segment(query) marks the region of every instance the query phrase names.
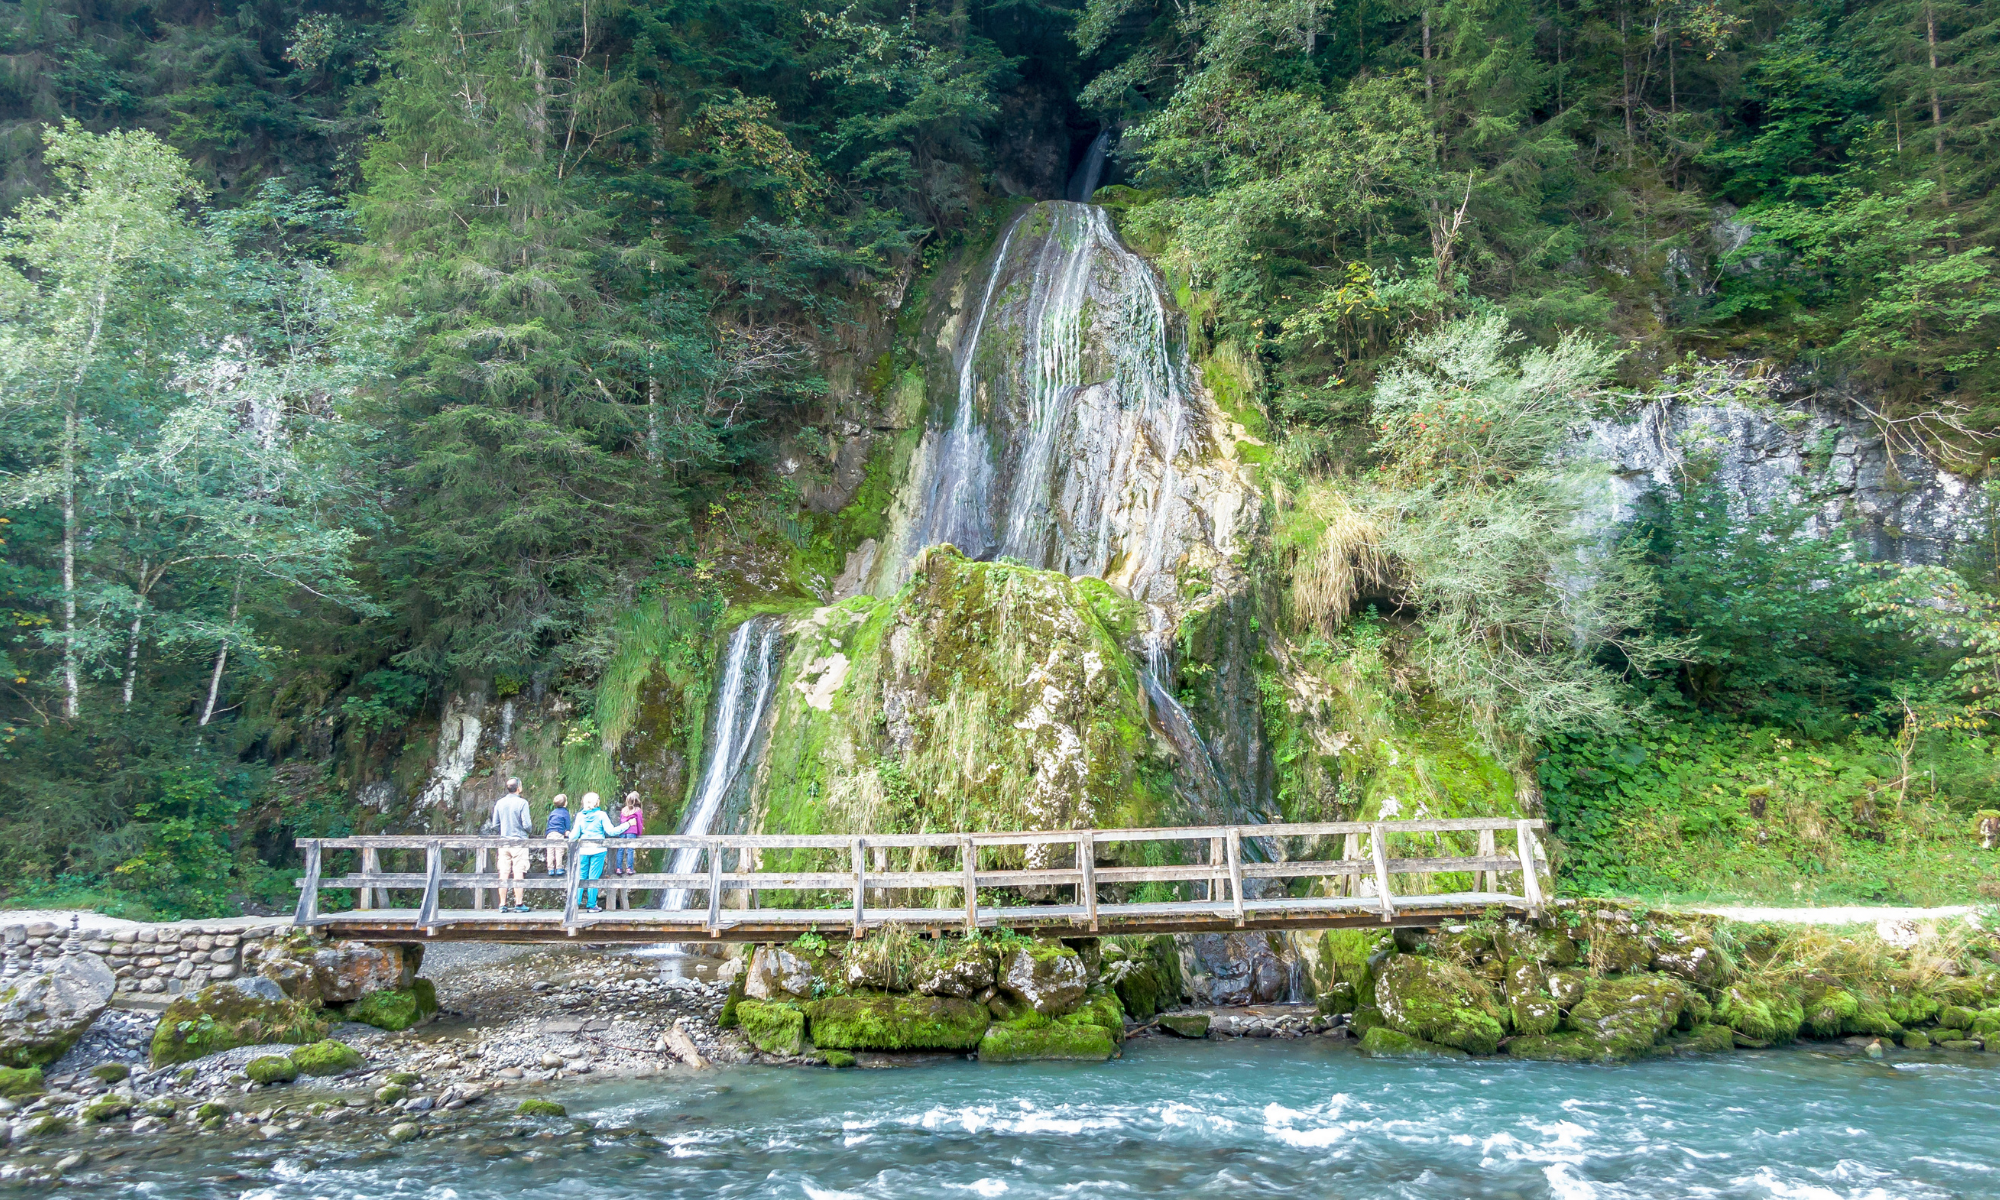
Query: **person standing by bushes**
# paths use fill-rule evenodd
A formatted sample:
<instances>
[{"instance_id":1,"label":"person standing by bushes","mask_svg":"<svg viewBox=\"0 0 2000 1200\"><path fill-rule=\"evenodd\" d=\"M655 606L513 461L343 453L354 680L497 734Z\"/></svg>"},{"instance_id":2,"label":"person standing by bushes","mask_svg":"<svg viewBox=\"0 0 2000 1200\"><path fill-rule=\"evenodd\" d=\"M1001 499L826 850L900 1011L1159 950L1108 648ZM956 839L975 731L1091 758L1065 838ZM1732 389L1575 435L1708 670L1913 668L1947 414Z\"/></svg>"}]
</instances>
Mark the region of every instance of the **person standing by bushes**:
<instances>
[{"instance_id":1,"label":"person standing by bushes","mask_svg":"<svg viewBox=\"0 0 2000 1200\"><path fill-rule=\"evenodd\" d=\"M568 811L566 794L558 794L554 798L545 826L545 837L554 844L549 847L546 854L546 873L550 878L563 874L565 849L561 844L568 836L572 825L572 814Z\"/></svg>"},{"instance_id":2,"label":"person standing by bushes","mask_svg":"<svg viewBox=\"0 0 2000 1200\"><path fill-rule=\"evenodd\" d=\"M595 881L602 876L605 864L606 850L605 840L619 836L630 826L630 821L614 825L601 807L601 800L597 793L591 792L582 796L583 810L578 814L568 840L578 842L579 864L579 880ZM583 905L584 911L595 913L602 911L598 903L598 889L593 886L586 889L579 886L579 897L588 896Z\"/></svg>"},{"instance_id":3,"label":"person standing by bushes","mask_svg":"<svg viewBox=\"0 0 2000 1200\"><path fill-rule=\"evenodd\" d=\"M499 899L502 911L525 913L532 910L525 904L523 885L529 866L530 851L526 843L532 835L532 819L528 803L521 791L522 786L519 778L509 778L506 784L506 793L496 805L491 822L496 837L520 840L521 845L503 847L498 852ZM514 904L511 908L506 905L507 882L511 878L514 884L513 893Z\"/></svg>"}]
</instances>

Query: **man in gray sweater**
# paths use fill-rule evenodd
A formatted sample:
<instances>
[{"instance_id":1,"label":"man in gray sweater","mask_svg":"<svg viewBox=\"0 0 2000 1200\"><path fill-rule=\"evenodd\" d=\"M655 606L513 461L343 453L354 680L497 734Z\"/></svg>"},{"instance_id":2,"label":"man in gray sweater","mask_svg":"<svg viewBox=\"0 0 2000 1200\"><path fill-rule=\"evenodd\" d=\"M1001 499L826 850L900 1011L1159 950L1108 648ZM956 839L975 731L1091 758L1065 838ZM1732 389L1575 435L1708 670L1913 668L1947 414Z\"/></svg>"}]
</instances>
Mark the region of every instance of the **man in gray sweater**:
<instances>
[{"instance_id":1,"label":"man in gray sweater","mask_svg":"<svg viewBox=\"0 0 2000 1200\"><path fill-rule=\"evenodd\" d=\"M526 913L532 911L525 903L522 882L527 874L530 852L527 843L531 835L531 816L528 803L521 793L521 782L514 777L507 781L505 794L496 805L491 822L499 837L520 840L521 845L501 848L498 853L499 895L502 912ZM506 905L507 882L511 876L514 882L512 908Z\"/></svg>"}]
</instances>

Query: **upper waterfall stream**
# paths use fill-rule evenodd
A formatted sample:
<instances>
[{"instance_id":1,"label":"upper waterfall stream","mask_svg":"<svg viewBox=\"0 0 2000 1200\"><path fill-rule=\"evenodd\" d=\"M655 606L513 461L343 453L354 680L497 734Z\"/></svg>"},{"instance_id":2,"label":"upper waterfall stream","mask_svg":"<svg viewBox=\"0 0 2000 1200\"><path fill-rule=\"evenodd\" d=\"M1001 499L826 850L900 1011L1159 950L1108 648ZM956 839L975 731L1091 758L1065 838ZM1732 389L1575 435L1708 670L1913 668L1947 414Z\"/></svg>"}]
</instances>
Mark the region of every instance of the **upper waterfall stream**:
<instances>
[{"instance_id":1,"label":"upper waterfall stream","mask_svg":"<svg viewBox=\"0 0 2000 1200\"><path fill-rule=\"evenodd\" d=\"M707 745L707 764L678 833L692 835L712 833L727 801L747 769L754 768L753 752L777 679L781 621L767 616L748 620L732 632L725 655L723 677L716 696L714 719ZM682 875L695 870L700 851L692 847L674 850L667 872ZM673 888L662 891L658 908L672 910L686 908L690 890Z\"/></svg>"}]
</instances>

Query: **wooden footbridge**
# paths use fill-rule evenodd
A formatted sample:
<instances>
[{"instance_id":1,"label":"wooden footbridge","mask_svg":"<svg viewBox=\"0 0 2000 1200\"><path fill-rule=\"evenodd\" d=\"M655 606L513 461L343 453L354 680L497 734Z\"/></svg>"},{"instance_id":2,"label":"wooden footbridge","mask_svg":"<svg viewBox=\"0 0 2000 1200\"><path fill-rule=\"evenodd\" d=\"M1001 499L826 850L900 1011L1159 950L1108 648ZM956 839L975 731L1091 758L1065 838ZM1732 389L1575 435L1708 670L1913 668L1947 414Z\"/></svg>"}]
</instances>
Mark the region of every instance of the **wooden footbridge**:
<instances>
[{"instance_id":1,"label":"wooden footbridge","mask_svg":"<svg viewBox=\"0 0 2000 1200\"><path fill-rule=\"evenodd\" d=\"M988 929L1115 934L1298 930L1357 925L1431 925L1499 908L1534 912L1544 904L1547 862L1538 842L1539 820L1471 819L868 836L683 835L614 839L615 850L660 851L663 866L687 849L697 870L581 880L572 843L561 876L541 870L550 842L443 836L300 839L306 862L295 923L362 941L446 940L512 942L782 941L808 932L853 938L890 924L932 931ZM534 872L522 886L549 905L522 914L497 908L497 851L529 848ZM578 891L595 885L616 904L641 890L684 897L684 906L579 908ZM332 912L321 896L328 889L353 893L353 908ZM325 872L335 859L352 860L355 868L332 878ZM1286 857L1291 849L1323 854L1339 844L1340 857ZM384 869L384 857L421 869Z\"/></svg>"}]
</instances>

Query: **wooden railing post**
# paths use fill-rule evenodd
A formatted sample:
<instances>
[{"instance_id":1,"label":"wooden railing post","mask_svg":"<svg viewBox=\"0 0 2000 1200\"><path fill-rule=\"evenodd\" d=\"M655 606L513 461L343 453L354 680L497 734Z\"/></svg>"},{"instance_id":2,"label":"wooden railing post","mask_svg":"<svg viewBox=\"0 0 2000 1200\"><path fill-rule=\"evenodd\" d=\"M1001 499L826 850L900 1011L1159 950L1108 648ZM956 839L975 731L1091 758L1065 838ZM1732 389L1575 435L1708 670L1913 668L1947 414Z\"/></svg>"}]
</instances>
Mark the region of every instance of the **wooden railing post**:
<instances>
[{"instance_id":1,"label":"wooden railing post","mask_svg":"<svg viewBox=\"0 0 2000 1200\"><path fill-rule=\"evenodd\" d=\"M1086 834L1077 842L1077 851L1080 874L1078 887L1079 899L1092 932L1098 931L1097 902L1094 857L1094 835Z\"/></svg>"},{"instance_id":2,"label":"wooden railing post","mask_svg":"<svg viewBox=\"0 0 2000 1200\"><path fill-rule=\"evenodd\" d=\"M322 852L320 844L315 840L307 844L305 852L305 870L302 880L301 896L295 911L294 925L307 925L316 918Z\"/></svg>"},{"instance_id":3,"label":"wooden railing post","mask_svg":"<svg viewBox=\"0 0 2000 1200\"><path fill-rule=\"evenodd\" d=\"M1226 855L1223 838L1210 838L1209 843L1209 863L1213 869L1209 882L1208 902L1219 903L1223 898L1224 862Z\"/></svg>"},{"instance_id":4,"label":"wooden railing post","mask_svg":"<svg viewBox=\"0 0 2000 1200\"><path fill-rule=\"evenodd\" d=\"M722 856L723 848L719 840L711 840L708 850L709 864L709 898L707 922L711 938L719 936L720 928L720 913L722 894Z\"/></svg>"},{"instance_id":5,"label":"wooden railing post","mask_svg":"<svg viewBox=\"0 0 2000 1200\"><path fill-rule=\"evenodd\" d=\"M1380 821L1371 825L1370 836L1380 910L1385 923L1395 918L1395 910L1388 869L1384 827Z\"/></svg>"},{"instance_id":6,"label":"wooden railing post","mask_svg":"<svg viewBox=\"0 0 2000 1200\"><path fill-rule=\"evenodd\" d=\"M1523 892L1531 913L1538 911L1543 905L1543 897L1535 853L1535 840L1530 821L1522 820L1516 824L1517 850L1522 866Z\"/></svg>"},{"instance_id":7,"label":"wooden railing post","mask_svg":"<svg viewBox=\"0 0 2000 1200\"><path fill-rule=\"evenodd\" d=\"M853 890L852 895L852 935L857 939L864 935L866 926L864 905L865 897L866 871L865 842L863 838L853 838L852 845Z\"/></svg>"},{"instance_id":8,"label":"wooden railing post","mask_svg":"<svg viewBox=\"0 0 2000 1200\"><path fill-rule=\"evenodd\" d=\"M1234 921L1239 928L1245 921L1243 882L1240 857L1240 830L1231 826L1226 837L1226 847Z\"/></svg>"},{"instance_id":9,"label":"wooden railing post","mask_svg":"<svg viewBox=\"0 0 2000 1200\"><path fill-rule=\"evenodd\" d=\"M379 873L377 862L377 852L372 848L365 848L361 851L360 868L364 878ZM357 910L372 910L375 906L375 888L365 886L357 890Z\"/></svg>"},{"instance_id":10,"label":"wooden railing post","mask_svg":"<svg viewBox=\"0 0 2000 1200\"><path fill-rule=\"evenodd\" d=\"M1479 830L1479 855L1483 858L1493 858L1497 852L1495 831L1490 828ZM1490 868L1485 868L1479 873L1478 880L1482 890L1488 893L1499 892L1498 872Z\"/></svg>"},{"instance_id":11,"label":"wooden railing post","mask_svg":"<svg viewBox=\"0 0 2000 1200\"><path fill-rule=\"evenodd\" d=\"M749 872L754 873L761 872L761 848L754 847L745 852L749 858ZM746 892L747 898L746 909L758 909L761 905L760 894L757 889L752 888ZM742 863L739 859L739 869Z\"/></svg>"},{"instance_id":12,"label":"wooden railing post","mask_svg":"<svg viewBox=\"0 0 2000 1200\"><path fill-rule=\"evenodd\" d=\"M488 848L482 846L476 849L475 866L475 874L483 876L486 872L488 867ZM476 884L472 890L473 909L478 910L483 910L485 906L484 899L484 888Z\"/></svg>"},{"instance_id":13,"label":"wooden railing post","mask_svg":"<svg viewBox=\"0 0 2000 1200\"><path fill-rule=\"evenodd\" d=\"M966 931L968 935L976 934L978 929L976 880L977 850L975 840L967 836L962 843L962 865Z\"/></svg>"},{"instance_id":14,"label":"wooden railing post","mask_svg":"<svg viewBox=\"0 0 2000 1200\"><path fill-rule=\"evenodd\" d=\"M1343 839L1342 862L1358 862L1362 859L1359 834L1347 833ZM1338 894L1350 897L1358 894L1358 876L1347 874L1339 877L1338 882L1339 890Z\"/></svg>"}]
</instances>

